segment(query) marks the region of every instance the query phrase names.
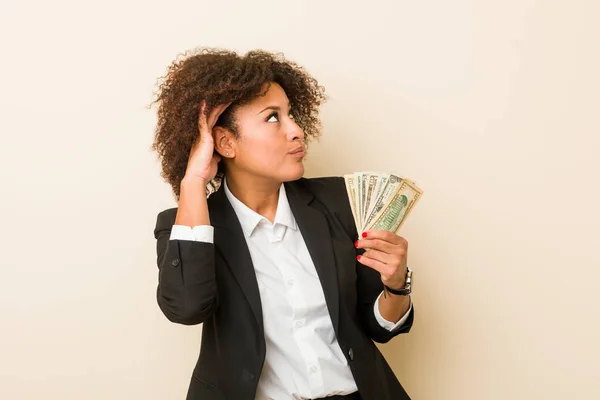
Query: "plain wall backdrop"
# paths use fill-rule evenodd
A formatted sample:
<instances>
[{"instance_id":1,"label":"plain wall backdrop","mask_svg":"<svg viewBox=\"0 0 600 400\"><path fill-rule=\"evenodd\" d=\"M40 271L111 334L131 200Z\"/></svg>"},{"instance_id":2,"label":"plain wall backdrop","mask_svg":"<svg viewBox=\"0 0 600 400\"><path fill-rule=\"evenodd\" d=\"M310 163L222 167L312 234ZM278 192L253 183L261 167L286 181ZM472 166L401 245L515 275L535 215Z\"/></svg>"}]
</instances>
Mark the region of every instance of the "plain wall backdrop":
<instances>
[{"instance_id":1,"label":"plain wall backdrop","mask_svg":"<svg viewBox=\"0 0 600 400\"><path fill-rule=\"evenodd\" d=\"M157 266L153 231L157 213L176 204L170 187L162 181L156 155L150 151L155 125L155 108L148 109L158 79L177 55L199 46L224 47L244 52L256 48L279 52L302 65L324 85L331 99L322 107L323 137L310 148L306 177L325 176L368 170L395 172L415 179L426 193L400 232L409 242L409 262L413 269L416 318L414 329L380 348L414 400L477 399L600 399L600 318L598 288L600 281L600 190L598 186L600 139L600 2L595 0L415 1L161 1L48 1L0 2L0 155L2 230L0 236L0 399L183 400L199 348L201 328L170 324L156 306Z\"/></svg>"}]
</instances>

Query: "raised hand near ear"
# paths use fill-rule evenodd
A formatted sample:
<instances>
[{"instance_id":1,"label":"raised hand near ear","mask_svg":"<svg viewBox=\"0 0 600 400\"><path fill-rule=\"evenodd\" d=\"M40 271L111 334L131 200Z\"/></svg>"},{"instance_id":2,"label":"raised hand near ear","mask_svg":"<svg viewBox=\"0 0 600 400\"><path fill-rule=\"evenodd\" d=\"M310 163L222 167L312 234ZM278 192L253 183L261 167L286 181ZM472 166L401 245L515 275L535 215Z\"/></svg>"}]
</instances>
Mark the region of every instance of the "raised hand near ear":
<instances>
[{"instance_id":1,"label":"raised hand near ear","mask_svg":"<svg viewBox=\"0 0 600 400\"><path fill-rule=\"evenodd\" d=\"M201 104L198 120L198 125L199 135L191 148L185 175L185 179L190 179L197 180L205 185L216 176L219 161L221 160L221 156L214 151L214 144L213 129L219 117L223 112L231 103L224 104L216 106L207 116L206 111L206 102L204 99Z\"/></svg>"}]
</instances>

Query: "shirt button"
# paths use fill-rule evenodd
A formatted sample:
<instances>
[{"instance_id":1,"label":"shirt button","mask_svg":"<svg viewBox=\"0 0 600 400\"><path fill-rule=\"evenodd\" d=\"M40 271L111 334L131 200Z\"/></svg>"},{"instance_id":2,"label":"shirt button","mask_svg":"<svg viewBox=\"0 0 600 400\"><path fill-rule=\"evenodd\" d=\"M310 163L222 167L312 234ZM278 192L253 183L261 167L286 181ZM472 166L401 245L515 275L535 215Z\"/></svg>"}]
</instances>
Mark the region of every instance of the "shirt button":
<instances>
[{"instance_id":1,"label":"shirt button","mask_svg":"<svg viewBox=\"0 0 600 400\"><path fill-rule=\"evenodd\" d=\"M288 286L292 287L294 285L294 281L293 279L289 279L287 282Z\"/></svg>"},{"instance_id":2,"label":"shirt button","mask_svg":"<svg viewBox=\"0 0 600 400\"><path fill-rule=\"evenodd\" d=\"M298 328L303 326L304 325L304 321L302 320L297 320L295 324Z\"/></svg>"},{"instance_id":3,"label":"shirt button","mask_svg":"<svg viewBox=\"0 0 600 400\"><path fill-rule=\"evenodd\" d=\"M174 258L176 259L173 259L171 264L172 264L173 267L177 267L179 265L180 261L178 258Z\"/></svg>"},{"instance_id":4,"label":"shirt button","mask_svg":"<svg viewBox=\"0 0 600 400\"><path fill-rule=\"evenodd\" d=\"M318 369L316 366L311 366L310 371L312 373L316 373Z\"/></svg>"}]
</instances>

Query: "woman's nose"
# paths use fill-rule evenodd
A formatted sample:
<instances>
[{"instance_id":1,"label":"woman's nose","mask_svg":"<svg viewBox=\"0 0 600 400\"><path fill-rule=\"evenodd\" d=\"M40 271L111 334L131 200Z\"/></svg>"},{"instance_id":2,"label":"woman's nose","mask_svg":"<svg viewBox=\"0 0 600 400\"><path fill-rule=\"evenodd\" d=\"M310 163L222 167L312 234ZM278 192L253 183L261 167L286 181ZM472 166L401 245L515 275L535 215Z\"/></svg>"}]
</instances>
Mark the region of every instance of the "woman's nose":
<instances>
[{"instance_id":1,"label":"woman's nose","mask_svg":"<svg viewBox=\"0 0 600 400\"><path fill-rule=\"evenodd\" d=\"M292 120L290 120L287 132L288 139L291 140L300 139L298 140L303 140L304 136L304 132L296 122Z\"/></svg>"}]
</instances>

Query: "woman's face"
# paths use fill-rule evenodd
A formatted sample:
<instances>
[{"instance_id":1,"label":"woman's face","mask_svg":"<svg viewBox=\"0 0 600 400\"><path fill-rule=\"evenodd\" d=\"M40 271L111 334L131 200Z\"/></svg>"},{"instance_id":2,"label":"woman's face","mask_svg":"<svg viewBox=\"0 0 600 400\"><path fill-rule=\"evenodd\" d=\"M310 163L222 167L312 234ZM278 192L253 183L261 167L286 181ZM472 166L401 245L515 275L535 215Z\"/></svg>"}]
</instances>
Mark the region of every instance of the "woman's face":
<instances>
[{"instance_id":1,"label":"woman's face","mask_svg":"<svg viewBox=\"0 0 600 400\"><path fill-rule=\"evenodd\" d=\"M281 182L291 181L301 178L304 173L303 159L305 154L303 145L304 133L294 120L290 112L288 97L282 87L276 83L272 83L266 95L258 97L251 102L239 108L236 112L236 120L239 132L239 138L230 142L235 155L229 164L235 172Z\"/></svg>"}]
</instances>

